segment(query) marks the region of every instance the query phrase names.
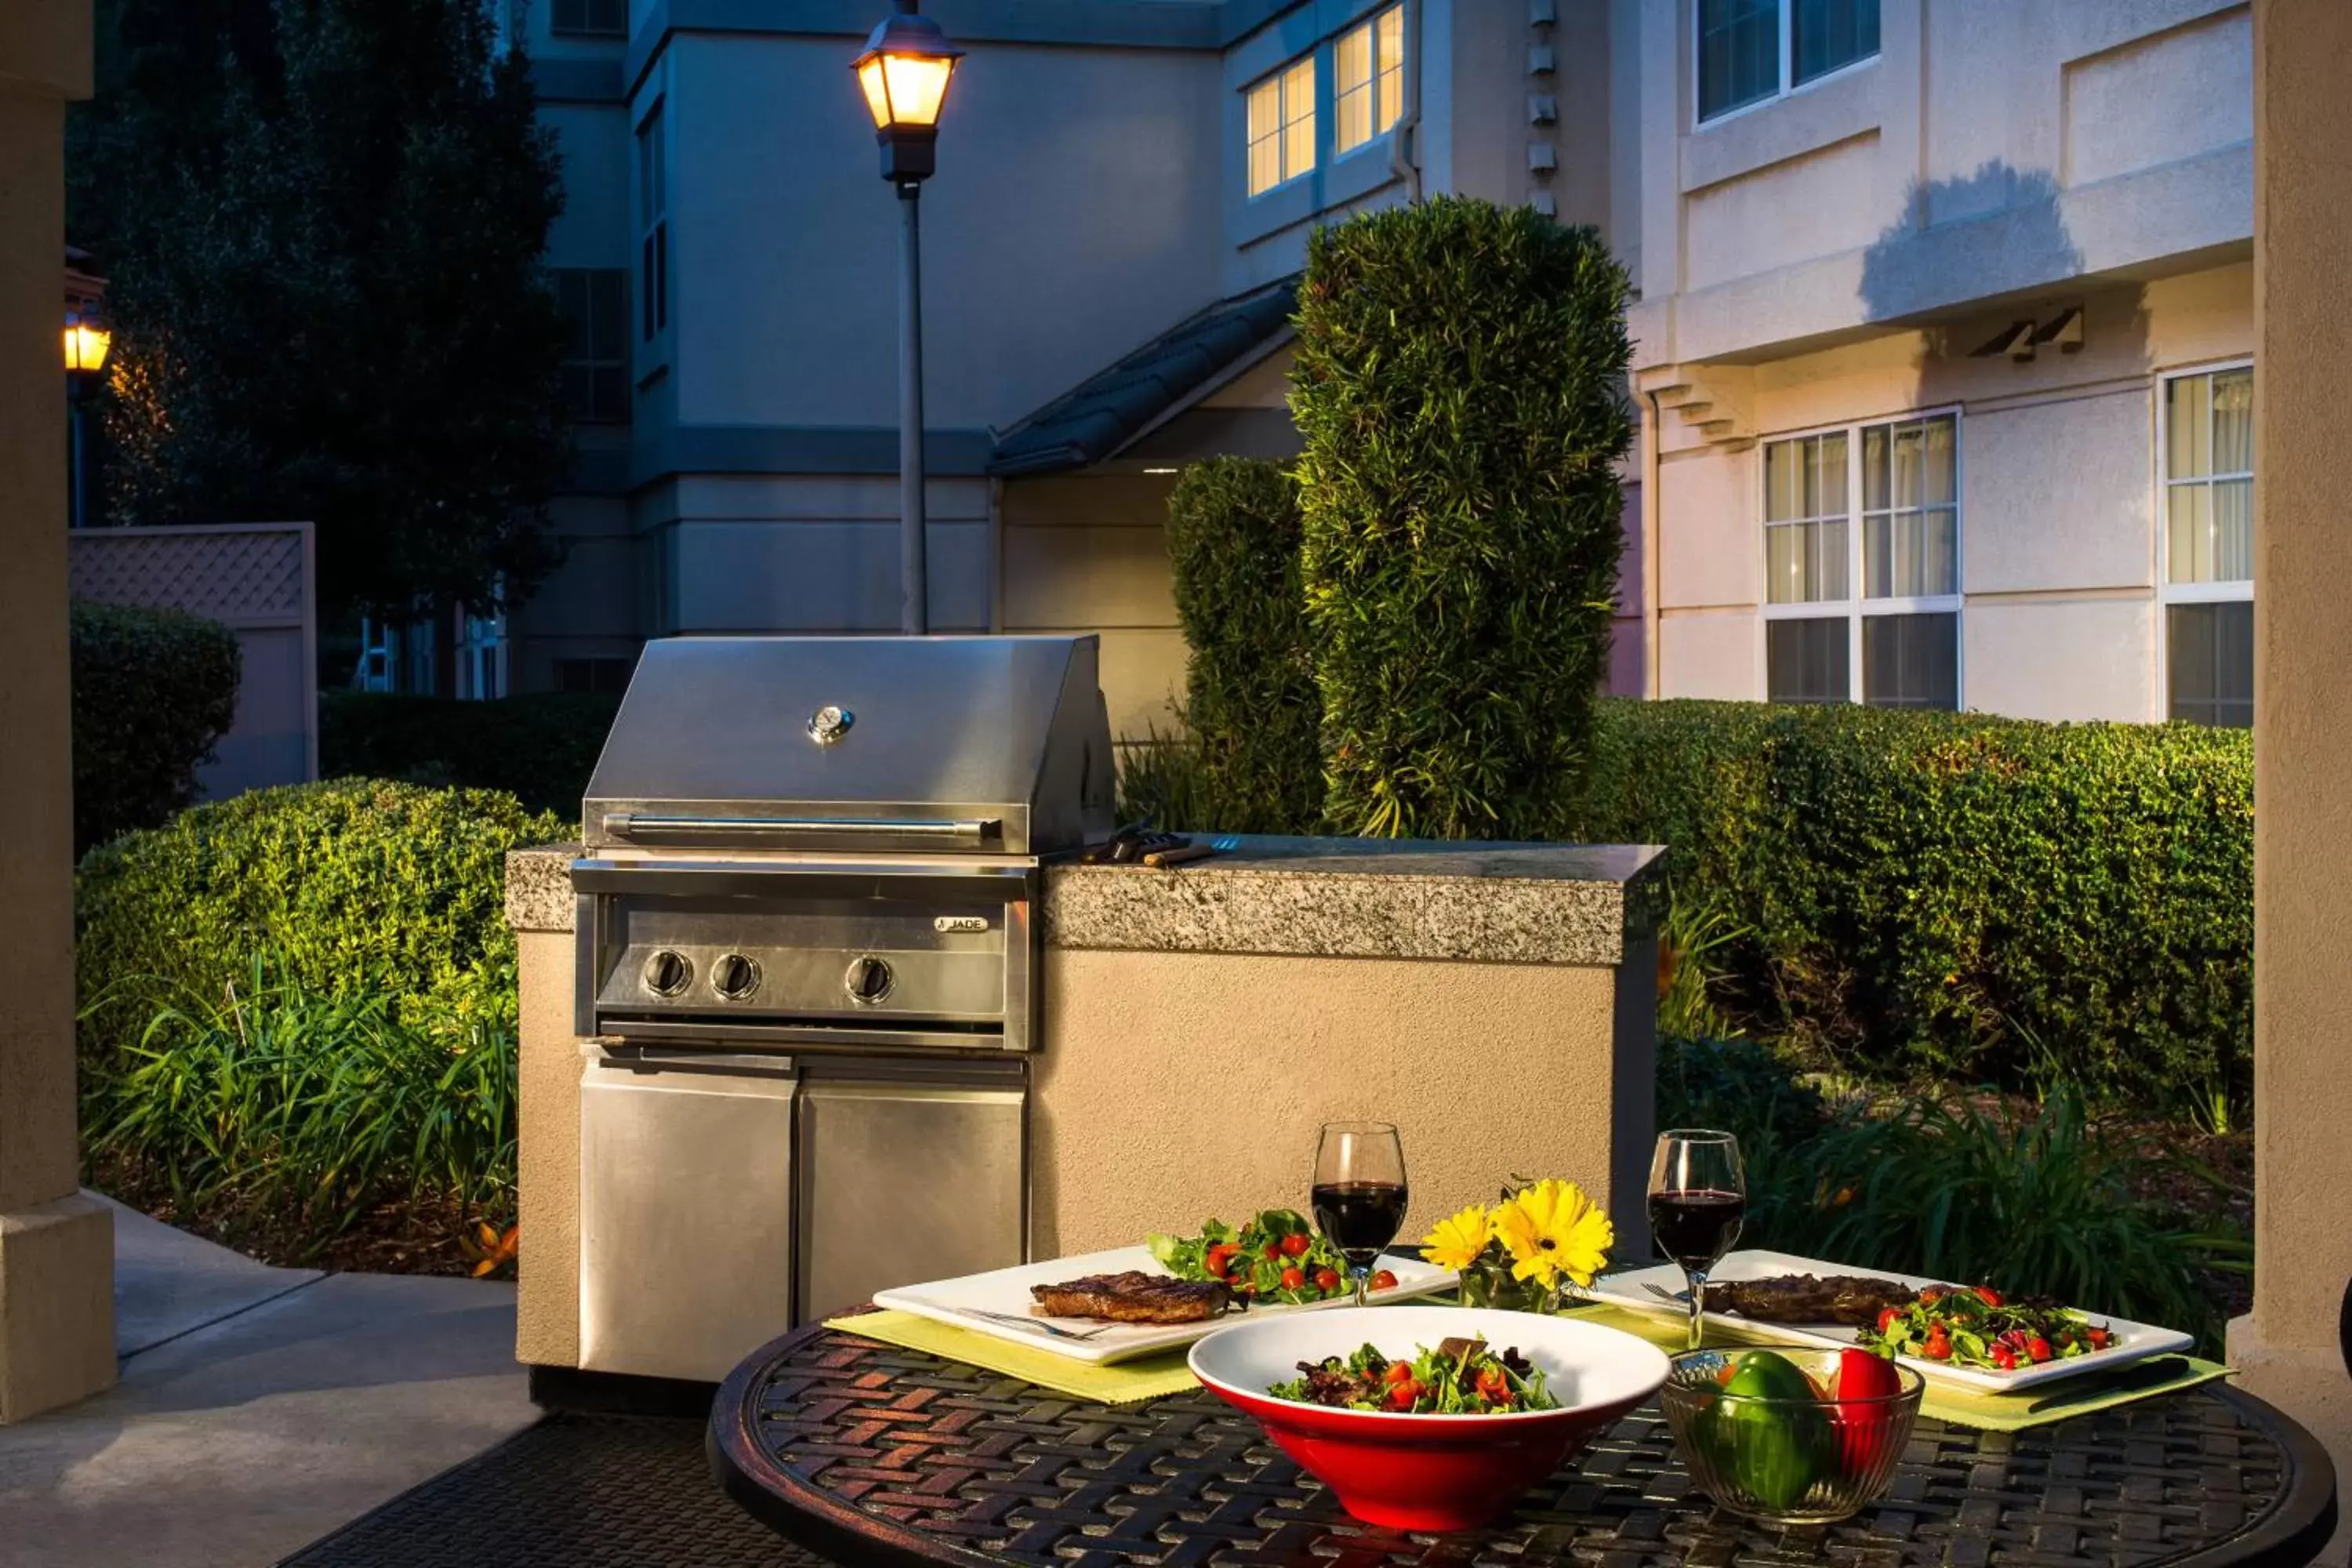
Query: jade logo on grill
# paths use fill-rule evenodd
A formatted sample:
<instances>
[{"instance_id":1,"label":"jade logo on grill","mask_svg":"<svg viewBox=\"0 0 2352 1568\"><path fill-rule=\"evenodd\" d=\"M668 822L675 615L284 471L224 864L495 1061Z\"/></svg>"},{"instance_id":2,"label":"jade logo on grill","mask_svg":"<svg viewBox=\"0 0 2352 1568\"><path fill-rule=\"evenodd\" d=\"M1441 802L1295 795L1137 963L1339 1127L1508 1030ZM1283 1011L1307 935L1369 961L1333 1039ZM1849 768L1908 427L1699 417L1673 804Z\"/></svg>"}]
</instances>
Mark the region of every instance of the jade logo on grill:
<instances>
[{"instance_id":1,"label":"jade logo on grill","mask_svg":"<svg viewBox=\"0 0 2352 1568\"><path fill-rule=\"evenodd\" d=\"M934 931L943 933L985 932L989 928L987 917L977 915L942 915L934 918Z\"/></svg>"}]
</instances>

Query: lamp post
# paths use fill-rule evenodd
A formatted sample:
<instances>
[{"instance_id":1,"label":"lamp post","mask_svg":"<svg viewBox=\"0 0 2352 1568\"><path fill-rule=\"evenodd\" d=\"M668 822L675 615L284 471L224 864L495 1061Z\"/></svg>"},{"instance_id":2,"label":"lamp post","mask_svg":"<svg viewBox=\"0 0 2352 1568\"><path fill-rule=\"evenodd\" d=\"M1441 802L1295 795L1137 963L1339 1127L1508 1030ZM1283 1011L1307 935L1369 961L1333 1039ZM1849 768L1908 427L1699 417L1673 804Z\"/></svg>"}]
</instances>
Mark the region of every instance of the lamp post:
<instances>
[{"instance_id":1,"label":"lamp post","mask_svg":"<svg viewBox=\"0 0 2352 1568\"><path fill-rule=\"evenodd\" d=\"M896 0L897 11L876 28L853 65L876 126L883 177L897 189L901 211L900 345L901 629L914 635L928 631L919 210L919 184L934 172L938 120L950 77L961 52L950 45L939 26L915 13L914 0Z\"/></svg>"},{"instance_id":2,"label":"lamp post","mask_svg":"<svg viewBox=\"0 0 2352 1568\"><path fill-rule=\"evenodd\" d=\"M87 527L85 479L85 445L82 405L87 385L101 372L110 347L111 333L77 313L68 313L63 333L63 347L68 385L69 420L70 528Z\"/></svg>"}]
</instances>

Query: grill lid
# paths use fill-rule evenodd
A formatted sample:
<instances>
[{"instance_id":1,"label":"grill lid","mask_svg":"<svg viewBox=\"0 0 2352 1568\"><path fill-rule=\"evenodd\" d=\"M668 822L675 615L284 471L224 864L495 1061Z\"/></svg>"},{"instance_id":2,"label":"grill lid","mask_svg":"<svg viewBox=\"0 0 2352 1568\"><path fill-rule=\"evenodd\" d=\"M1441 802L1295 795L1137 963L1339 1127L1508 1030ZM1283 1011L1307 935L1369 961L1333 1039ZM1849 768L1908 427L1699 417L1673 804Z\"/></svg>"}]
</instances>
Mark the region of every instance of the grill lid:
<instances>
[{"instance_id":1,"label":"grill lid","mask_svg":"<svg viewBox=\"0 0 2352 1568\"><path fill-rule=\"evenodd\" d=\"M619 845L1041 854L1101 841L1113 828L1113 752L1097 679L1098 639L1088 636L872 637L688 637L647 642L583 799L583 837L590 847Z\"/></svg>"}]
</instances>

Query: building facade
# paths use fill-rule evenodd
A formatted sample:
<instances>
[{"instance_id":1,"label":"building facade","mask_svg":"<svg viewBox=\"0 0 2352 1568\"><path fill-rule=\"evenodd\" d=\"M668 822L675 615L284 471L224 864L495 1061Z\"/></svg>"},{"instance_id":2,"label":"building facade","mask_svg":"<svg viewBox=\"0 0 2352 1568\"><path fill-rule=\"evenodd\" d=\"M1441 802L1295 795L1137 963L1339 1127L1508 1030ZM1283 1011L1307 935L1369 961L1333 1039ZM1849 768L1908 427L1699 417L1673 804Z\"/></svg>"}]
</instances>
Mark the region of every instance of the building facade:
<instances>
[{"instance_id":1,"label":"building facade","mask_svg":"<svg viewBox=\"0 0 2352 1568\"><path fill-rule=\"evenodd\" d=\"M1969 708L2034 718L2252 721L2252 203L2251 20L2247 5L2204 0L1660 0L1641 13L1637 387L1649 424L1644 531L1658 566L1645 628L1654 695Z\"/></svg>"},{"instance_id":2,"label":"building facade","mask_svg":"<svg viewBox=\"0 0 2352 1568\"><path fill-rule=\"evenodd\" d=\"M1115 733L1167 730L1184 667L1161 531L1167 491L1182 463L1216 452L1286 456L1297 445L1285 408L1291 287L1316 223L1444 190L1539 205L1567 220L1612 225L1611 131L1612 9L1630 20L1636 6L1517 0L934 0L924 8L970 54L952 84L923 206L931 626L937 630L1099 630ZM848 64L887 5L875 0L519 0L508 18L533 56L545 119L562 155L568 199L548 257L576 331L568 388L580 426L575 484L553 507L566 563L509 620L506 655L513 689L617 688L643 637L691 632L887 632L897 627L897 211Z\"/></svg>"},{"instance_id":3,"label":"building facade","mask_svg":"<svg viewBox=\"0 0 2352 1568\"><path fill-rule=\"evenodd\" d=\"M1183 670L1160 523L1173 474L1208 454L1288 455L1289 293L1315 225L1427 193L1474 194L1597 225L1632 272L1641 454L1626 471L1627 541L1612 687L1629 693L1966 707L2034 717L2245 721L2251 711L2251 54L2246 5L2187 0L933 0L924 8L970 53L951 89L924 212L931 624L940 630L1099 630L1115 732L1166 729ZM887 632L897 625L895 210L847 66L884 0L515 0L509 20L532 54L570 195L548 257L576 331L568 389L581 429L574 487L554 507L566 563L510 620L505 656L513 689L617 688L646 637L733 631Z\"/></svg>"}]
</instances>

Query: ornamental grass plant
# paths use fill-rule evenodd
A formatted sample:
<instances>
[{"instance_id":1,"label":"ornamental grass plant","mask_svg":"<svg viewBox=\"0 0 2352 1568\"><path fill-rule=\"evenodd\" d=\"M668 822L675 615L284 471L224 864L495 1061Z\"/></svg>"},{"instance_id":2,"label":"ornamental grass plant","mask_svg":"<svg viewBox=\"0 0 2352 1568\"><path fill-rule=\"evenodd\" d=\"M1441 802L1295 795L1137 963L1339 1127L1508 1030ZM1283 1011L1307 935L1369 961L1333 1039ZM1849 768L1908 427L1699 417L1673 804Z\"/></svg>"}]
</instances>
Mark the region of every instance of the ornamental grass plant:
<instances>
[{"instance_id":1,"label":"ornamental grass plant","mask_svg":"<svg viewBox=\"0 0 2352 1568\"><path fill-rule=\"evenodd\" d=\"M468 1213L510 1214L515 1183L517 1038L510 1024L417 1007L397 1016L383 994L334 994L302 980L282 954L261 951L215 993L168 986L140 988L148 1020L132 1043L86 1076L82 1122L89 1157L118 1197L151 1206L167 1203L174 1218L240 1245L259 1240L283 1262L315 1258L378 1205L392 1200L454 1202Z\"/></svg>"},{"instance_id":2,"label":"ornamental grass plant","mask_svg":"<svg viewBox=\"0 0 2352 1568\"><path fill-rule=\"evenodd\" d=\"M1304 442L1299 466L1306 612L1322 713L1327 818L1339 832L1444 838L1566 837L1581 796L1595 696L1605 670L1622 537L1620 466L1633 437L1623 387L1631 351L1623 319L1628 279L1591 227L1563 227L1528 209L1444 195L1316 231L1301 290L1290 408Z\"/></svg>"}]
</instances>

